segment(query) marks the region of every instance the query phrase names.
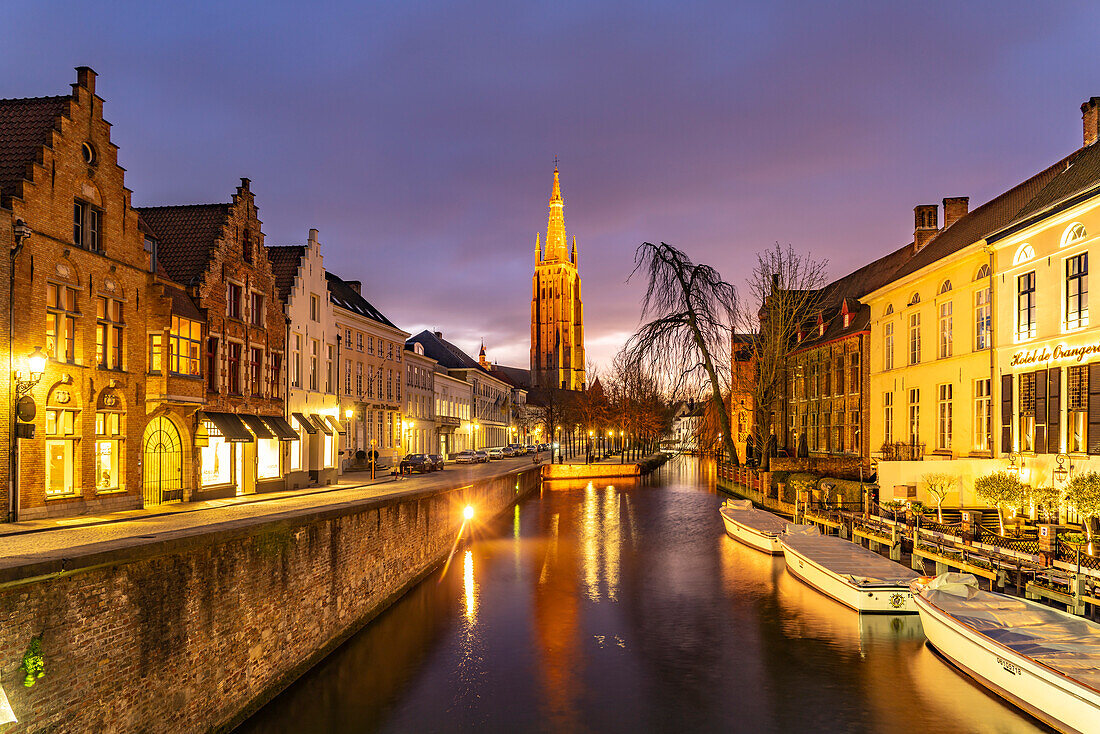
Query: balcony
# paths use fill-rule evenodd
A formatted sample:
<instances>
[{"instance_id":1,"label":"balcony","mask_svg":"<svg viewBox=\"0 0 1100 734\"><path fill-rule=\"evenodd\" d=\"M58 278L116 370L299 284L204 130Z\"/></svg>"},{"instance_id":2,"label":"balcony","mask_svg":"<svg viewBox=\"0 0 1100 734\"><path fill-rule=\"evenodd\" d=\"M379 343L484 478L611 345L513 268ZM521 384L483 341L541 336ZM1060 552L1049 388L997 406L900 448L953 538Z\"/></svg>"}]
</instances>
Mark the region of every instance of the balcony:
<instances>
[{"instance_id":1,"label":"balcony","mask_svg":"<svg viewBox=\"0 0 1100 734\"><path fill-rule=\"evenodd\" d=\"M915 443L896 442L892 443L884 443L881 449L881 461L919 461L923 460L925 449L925 443Z\"/></svg>"}]
</instances>

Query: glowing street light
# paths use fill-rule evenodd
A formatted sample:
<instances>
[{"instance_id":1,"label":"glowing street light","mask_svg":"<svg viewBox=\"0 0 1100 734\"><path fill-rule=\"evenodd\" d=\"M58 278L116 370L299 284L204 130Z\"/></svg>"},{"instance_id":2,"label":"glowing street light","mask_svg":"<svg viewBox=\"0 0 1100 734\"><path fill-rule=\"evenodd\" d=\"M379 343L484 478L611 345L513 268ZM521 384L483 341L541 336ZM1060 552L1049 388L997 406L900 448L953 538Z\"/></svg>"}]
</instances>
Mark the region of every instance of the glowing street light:
<instances>
[{"instance_id":1,"label":"glowing street light","mask_svg":"<svg viewBox=\"0 0 1100 734\"><path fill-rule=\"evenodd\" d=\"M464 519L468 521L472 519L474 515L474 509L472 505L466 505L463 511L463 515Z\"/></svg>"}]
</instances>

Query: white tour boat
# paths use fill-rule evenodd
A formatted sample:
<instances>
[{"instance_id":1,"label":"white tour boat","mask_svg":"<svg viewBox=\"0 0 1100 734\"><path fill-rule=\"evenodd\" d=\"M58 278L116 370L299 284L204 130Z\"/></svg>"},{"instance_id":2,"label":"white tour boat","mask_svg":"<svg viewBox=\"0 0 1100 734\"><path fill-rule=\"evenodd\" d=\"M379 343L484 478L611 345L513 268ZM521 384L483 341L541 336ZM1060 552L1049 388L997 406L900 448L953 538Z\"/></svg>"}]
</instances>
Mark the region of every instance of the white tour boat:
<instances>
[{"instance_id":1,"label":"white tour boat","mask_svg":"<svg viewBox=\"0 0 1100 734\"><path fill-rule=\"evenodd\" d=\"M732 538L755 549L774 555L781 555L783 551L779 539L787 523L783 518L766 511L755 508L750 500L727 500L720 510L727 534Z\"/></svg>"},{"instance_id":2,"label":"white tour boat","mask_svg":"<svg viewBox=\"0 0 1100 734\"><path fill-rule=\"evenodd\" d=\"M934 578L923 577L910 583L928 642L957 668L1002 697L1062 733L1100 732L1100 625L1038 603L979 589L973 574L946 573Z\"/></svg>"},{"instance_id":3,"label":"white tour boat","mask_svg":"<svg viewBox=\"0 0 1100 734\"><path fill-rule=\"evenodd\" d=\"M881 613L900 614L917 612L909 586L911 580L918 577L917 573L855 543L838 537L821 535L816 527L789 524L781 539L787 570L795 577L835 600L862 613Z\"/></svg>"}]
</instances>

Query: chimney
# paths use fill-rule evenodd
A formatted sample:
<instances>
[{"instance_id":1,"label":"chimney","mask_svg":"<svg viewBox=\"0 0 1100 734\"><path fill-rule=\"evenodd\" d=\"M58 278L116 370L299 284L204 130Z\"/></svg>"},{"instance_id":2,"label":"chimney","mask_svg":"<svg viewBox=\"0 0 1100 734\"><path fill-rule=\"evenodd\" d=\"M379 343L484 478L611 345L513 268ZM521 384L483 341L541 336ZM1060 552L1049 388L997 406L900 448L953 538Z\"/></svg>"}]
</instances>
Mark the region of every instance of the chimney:
<instances>
[{"instance_id":1,"label":"chimney","mask_svg":"<svg viewBox=\"0 0 1100 734\"><path fill-rule=\"evenodd\" d=\"M927 243L931 241L938 233L938 205L927 204L916 206L914 210L915 223L914 238L914 253L921 251Z\"/></svg>"},{"instance_id":2,"label":"chimney","mask_svg":"<svg viewBox=\"0 0 1100 734\"><path fill-rule=\"evenodd\" d=\"M1084 146L1089 146L1098 140L1098 114L1100 114L1100 97L1094 96L1081 105L1082 116L1083 120L1083 132Z\"/></svg>"},{"instance_id":3,"label":"chimney","mask_svg":"<svg viewBox=\"0 0 1100 734\"><path fill-rule=\"evenodd\" d=\"M314 244L312 243L317 243L319 232L316 228L309 229L308 239L309 243Z\"/></svg>"},{"instance_id":4,"label":"chimney","mask_svg":"<svg viewBox=\"0 0 1100 734\"><path fill-rule=\"evenodd\" d=\"M357 293L361 295L361 281L355 280L349 280L344 282Z\"/></svg>"},{"instance_id":5,"label":"chimney","mask_svg":"<svg viewBox=\"0 0 1100 734\"><path fill-rule=\"evenodd\" d=\"M440 331L435 331L434 334L436 338L442 340L444 334Z\"/></svg>"},{"instance_id":6,"label":"chimney","mask_svg":"<svg viewBox=\"0 0 1100 734\"><path fill-rule=\"evenodd\" d=\"M968 213L968 207L969 197L948 197L943 199L944 229L950 228L949 227Z\"/></svg>"},{"instance_id":7,"label":"chimney","mask_svg":"<svg viewBox=\"0 0 1100 734\"><path fill-rule=\"evenodd\" d=\"M241 180L241 184L240 189L243 191L249 191L250 183L250 179L243 177L239 180Z\"/></svg>"},{"instance_id":8,"label":"chimney","mask_svg":"<svg viewBox=\"0 0 1100 734\"><path fill-rule=\"evenodd\" d=\"M95 71L86 66L76 67L77 75L77 84L74 86L87 89L93 95L95 95L95 83L97 75Z\"/></svg>"}]
</instances>

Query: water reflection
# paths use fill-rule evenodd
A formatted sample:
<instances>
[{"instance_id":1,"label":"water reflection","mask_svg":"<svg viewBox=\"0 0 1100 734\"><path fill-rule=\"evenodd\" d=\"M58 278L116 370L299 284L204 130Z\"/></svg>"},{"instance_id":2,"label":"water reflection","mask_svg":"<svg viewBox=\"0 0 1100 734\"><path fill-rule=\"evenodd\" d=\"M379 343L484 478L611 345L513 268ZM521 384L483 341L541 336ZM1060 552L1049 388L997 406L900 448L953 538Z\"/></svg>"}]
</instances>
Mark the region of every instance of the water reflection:
<instances>
[{"instance_id":1,"label":"water reflection","mask_svg":"<svg viewBox=\"0 0 1100 734\"><path fill-rule=\"evenodd\" d=\"M554 483L515 512L506 513L483 538L462 549L462 573L426 581L241 728L247 732L404 732L408 731L661 732L1034 732L1038 727L957 674L926 647L917 617L861 617L787 575L782 560L759 553L725 537L716 510L720 501L713 491L713 466L680 459L647 478L627 484Z\"/></svg>"}]
</instances>

